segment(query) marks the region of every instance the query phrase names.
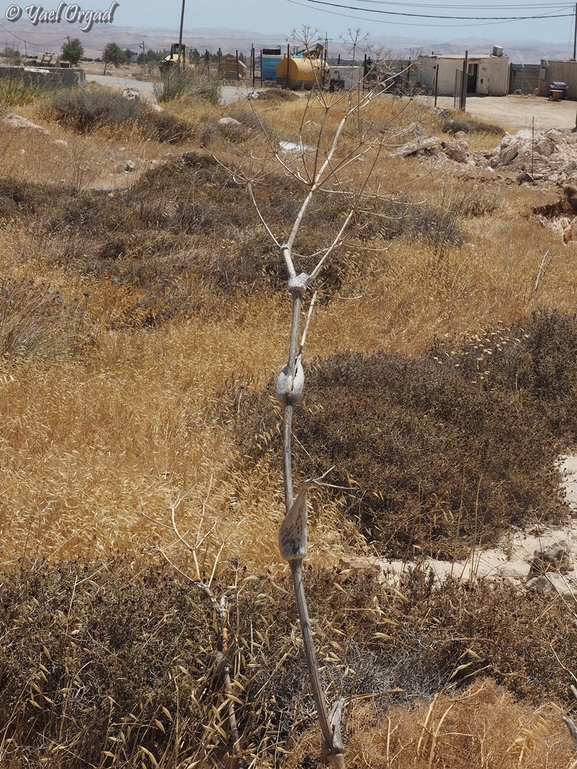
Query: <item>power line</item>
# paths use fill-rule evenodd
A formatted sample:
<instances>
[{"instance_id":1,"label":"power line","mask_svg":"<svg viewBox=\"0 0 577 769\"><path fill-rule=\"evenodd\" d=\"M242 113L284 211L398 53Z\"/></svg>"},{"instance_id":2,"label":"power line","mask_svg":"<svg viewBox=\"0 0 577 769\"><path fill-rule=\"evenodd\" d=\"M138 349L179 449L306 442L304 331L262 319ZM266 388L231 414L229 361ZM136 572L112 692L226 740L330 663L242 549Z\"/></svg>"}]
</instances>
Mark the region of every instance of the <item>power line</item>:
<instances>
[{"instance_id":1,"label":"power line","mask_svg":"<svg viewBox=\"0 0 577 769\"><path fill-rule=\"evenodd\" d=\"M478 11L498 8L502 10L507 9L515 9L538 8L543 10L556 11L574 9L574 4L562 3L556 3L552 5L545 5L541 2L537 3L527 3L506 5L504 4L485 4L473 6L470 4L446 3L448 4L437 3L433 4L435 8L449 8L455 10L474 10ZM396 7L402 5L396 0L362 0L367 5L391 6ZM412 8L431 8L432 3L428 2L420 3L407 3L403 2L402 6Z\"/></svg>"},{"instance_id":2,"label":"power line","mask_svg":"<svg viewBox=\"0 0 577 769\"><path fill-rule=\"evenodd\" d=\"M39 43L28 40L17 35L10 29L0 23L0 28L9 35L24 44L26 48L41 50L45 45L45 43ZM44 35L47 42L51 45L57 44L66 39L66 36L57 35L53 36L48 35Z\"/></svg>"},{"instance_id":3,"label":"power line","mask_svg":"<svg viewBox=\"0 0 577 769\"><path fill-rule=\"evenodd\" d=\"M347 10L401 17L417 18L422 19L478 21L493 22L503 22L570 17L574 16L574 10L570 13L544 14L524 16L507 17L495 16L490 17L482 16L462 16L434 14L412 13L397 11L390 11L342 4L325 0L305 0L310 4L326 6Z\"/></svg>"}]
</instances>

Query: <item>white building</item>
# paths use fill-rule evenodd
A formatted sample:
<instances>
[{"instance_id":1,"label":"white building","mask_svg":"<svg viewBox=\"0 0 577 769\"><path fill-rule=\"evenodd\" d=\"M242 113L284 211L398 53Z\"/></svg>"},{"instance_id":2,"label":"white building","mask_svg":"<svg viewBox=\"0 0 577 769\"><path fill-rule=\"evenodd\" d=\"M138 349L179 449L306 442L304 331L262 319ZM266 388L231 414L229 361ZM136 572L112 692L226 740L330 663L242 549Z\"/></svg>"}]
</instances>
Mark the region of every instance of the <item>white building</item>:
<instances>
[{"instance_id":1,"label":"white building","mask_svg":"<svg viewBox=\"0 0 577 769\"><path fill-rule=\"evenodd\" d=\"M467 66L467 82L466 93L497 96L506 95L509 91L509 58L503 54L503 49L498 46L494 46L492 55L480 54L468 55ZM416 61L417 77L417 83L426 88L431 93L436 93L440 96L456 96L460 95L462 73L465 62L465 55L433 55L427 56L419 56Z\"/></svg>"}]
</instances>

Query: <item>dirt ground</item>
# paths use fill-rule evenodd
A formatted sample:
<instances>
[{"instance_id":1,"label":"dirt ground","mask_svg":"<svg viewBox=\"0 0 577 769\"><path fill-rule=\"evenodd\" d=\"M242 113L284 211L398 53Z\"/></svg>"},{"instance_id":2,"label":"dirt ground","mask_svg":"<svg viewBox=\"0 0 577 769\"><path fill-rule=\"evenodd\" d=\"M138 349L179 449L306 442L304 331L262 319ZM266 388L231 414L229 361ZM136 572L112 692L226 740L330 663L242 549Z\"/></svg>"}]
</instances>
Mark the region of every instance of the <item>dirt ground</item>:
<instances>
[{"instance_id":1,"label":"dirt ground","mask_svg":"<svg viewBox=\"0 0 577 769\"><path fill-rule=\"evenodd\" d=\"M551 128L573 129L577 124L577 102L568 100L554 102L548 98L530 95L510 95L501 97L479 96L467 96L466 112L473 116L496 122L512 133L525 129L545 130ZM122 77L128 80L148 80L150 73L145 73L139 65L131 64L116 69L112 68L107 72L110 79ZM82 64L87 75L103 75L103 63L87 62ZM453 110L455 101L453 97L437 97L437 106ZM428 105L434 106L434 96L419 96L418 99L425 101Z\"/></svg>"},{"instance_id":2,"label":"dirt ground","mask_svg":"<svg viewBox=\"0 0 577 769\"><path fill-rule=\"evenodd\" d=\"M525 129L545 130L551 128L575 128L577 120L577 102L565 100L554 102L545 97L541 97L530 95L510 95L499 97L475 96L467 96L466 112L473 116L497 122L512 133ZM453 97L437 97L437 107L454 108L454 102ZM417 97L424 100L427 104L434 105L434 96Z\"/></svg>"}]
</instances>

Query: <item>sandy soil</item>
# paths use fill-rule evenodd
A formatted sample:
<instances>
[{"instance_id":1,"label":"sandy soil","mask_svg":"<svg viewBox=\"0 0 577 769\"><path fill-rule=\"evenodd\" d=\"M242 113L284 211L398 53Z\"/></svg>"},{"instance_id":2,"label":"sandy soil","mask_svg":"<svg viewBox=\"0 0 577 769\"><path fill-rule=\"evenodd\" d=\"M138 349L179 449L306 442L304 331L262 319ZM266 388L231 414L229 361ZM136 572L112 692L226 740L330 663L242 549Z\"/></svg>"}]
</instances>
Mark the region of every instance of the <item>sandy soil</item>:
<instances>
[{"instance_id":1,"label":"sandy soil","mask_svg":"<svg viewBox=\"0 0 577 769\"><path fill-rule=\"evenodd\" d=\"M467 96L466 111L470 115L499 123L513 133L523 129L545 130L551 128L575 128L577 120L577 102L565 100L554 102L544 97L513 95L499 97ZM450 109L454 108L454 101L452 97L438 97L436 106ZM434 106L434 96L416 97L431 106Z\"/></svg>"}]
</instances>

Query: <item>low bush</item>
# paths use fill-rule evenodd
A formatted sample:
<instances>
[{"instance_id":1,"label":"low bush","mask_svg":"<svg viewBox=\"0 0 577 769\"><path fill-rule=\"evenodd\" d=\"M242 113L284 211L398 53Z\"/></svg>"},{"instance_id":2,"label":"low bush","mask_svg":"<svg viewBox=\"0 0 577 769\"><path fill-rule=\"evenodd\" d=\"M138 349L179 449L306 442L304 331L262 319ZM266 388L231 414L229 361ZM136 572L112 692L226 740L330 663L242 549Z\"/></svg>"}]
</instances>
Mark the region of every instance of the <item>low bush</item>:
<instances>
[{"instance_id":1,"label":"low bush","mask_svg":"<svg viewBox=\"0 0 577 769\"><path fill-rule=\"evenodd\" d=\"M89 133L105 127L117 126L129 122L134 122L138 119L139 109L137 101L127 99L119 93L103 88L86 87L81 89L74 89L58 90L52 95L49 104L55 120L62 126L79 134Z\"/></svg>"},{"instance_id":2,"label":"low bush","mask_svg":"<svg viewBox=\"0 0 577 769\"><path fill-rule=\"evenodd\" d=\"M437 340L429 354L460 371L461 375L487 392L506 391L513 397L519 397L537 404L554 434L567 446L577 442L577 318L549 308L536 310L529 318L521 319L510 327L499 326L459 343Z\"/></svg>"},{"instance_id":3,"label":"low bush","mask_svg":"<svg viewBox=\"0 0 577 769\"><path fill-rule=\"evenodd\" d=\"M501 137L505 134L505 130L499 125L495 124L456 112L452 112L442 121L442 130L446 133L456 133L460 131L467 133L482 133L493 134L496 136Z\"/></svg>"},{"instance_id":4,"label":"low bush","mask_svg":"<svg viewBox=\"0 0 577 769\"><path fill-rule=\"evenodd\" d=\"M66 354L75 354L88 340L90 335L89 326L82 311L82 297L74 299L72 303L66 302L60 291L42 283L37 284L33 281L20 281L8 280L0 282L0 359L8 360L12 362L23 359L52 360Z\"/></svg>"},{"instance_id":5,"label":"low bush","mask_svg":"<svg viewBox=\"0 0 577 769\"><path fill-rule=\"evenodd\" d=\"M90 133L101 129L130 124L137 125L147 137L160 142L175 144L193 138L196 130L189 122L166 111L157 112L145 104L126 98L121 94L105 89L88 89L59 91L51 98L50 109L55 120L63 126L80 134Z\"/></svg>"},{"instance_id":6,"label":"low bush","mask_svg":"<svg viewBox=\"0 0 577 769\"><path fill-rule=\"evenodd\" d=\"M220 94L220 81L217 75L206 72L198 72L192 68L182 70L177 67L172 67L165 71L160 82L154 84L154 93L156 100L160 103L174 101L189 101L202 100L217 104Z\"/></svg>"},{"instance_id":7,"label":"low bush","mask_svg":"<svg viewBox=\"0 0 577 769\"><path fill-rule=\"evenodd\" d=\"M257 93L258 100L274 103L280 102L281 103L292 101L297 101L300 97L291 90L272 87L259 90Z\"/></svg>"},{"instance_id":8,"label":"low bush","mask_svg":"<svg viewBox=\"0 0 577 769\"><path fill-rule=\"evenodd\" d=\"M199 763L208 768L229 765L231 749L228 703L234 703L242 753L248 765L257 755L259 764L279 768L301 735L316 719L295 621L289 574L245 575L241 564L227 566L220 577L210 578L213 598L230 608L228 642L225 650L212 602L201 583L186 579L178 568L129 557L106 561L22 564L20 569L2 573L0 584L0 682L0 760L10 766L45 765L66 769L128 765L168 767ZM478 675L491 676L515 695L537 705L551 699L568 703L569 670L577 669L577 632L564 603L536 593L524 595L508 584L461 584L451 581L437 587L426 571L408 571L396 588L384 586L371 571L352 569L320 569L307 566L304 572L315 624L323 684L332 699L342 695L353 705L355 697L370 698L381 715L395 706L435 701L441 689L456 695ZM223 652L233 677L230 698L222 688ZM352 744L366 733L352 733L346 739Z\"/></svg>"},{"instance_id":9,"label":"low bush","mask_svg":"<svg viewBox=\"0 0 577 769\"><path fill-rule=\"evenodd\" d=\"M10 177L4 177L0 179L0 219L4 218L19 217L29 217L35 214L38 208L42 208L42 201L44 197L44 189L43 185L30 184L21 180Z\"/></svg>"},{"instance_id":10,"label":"low bush","mask_svg":"<svg viewBox=\"0 0 577 769\"><path fill-rule=\"evenodd\" d=\"M304 405L293 422L295 465L307 477L319 476L332 466L331 481L351 493L331 492L348 516L353 516L380 553L410 559L421 554L450 559L461 556L471 547L495 543L508 529L558 519L565 511L560 498L560 477L554 466L557 454L577 440L575 405L577 398L577 321L559 313L542 311L511 329L454 346L440 343L419 359L387 354L341 353L308 366ZM247 454L259 458L278 436L279 416L267 393L246 400L237 431Z\"/></svg>"},{"instance_id":11,"label":"low bush","mask_svg":"<svg viewBox=\"0 0 577 769\"><path fill-rule=\"evenodd\" d=\"M195 128L187 121L167 111L158 112L146 107L141 107L139 111L138 121L138 125L145 134L148 134L151 139L163 143L175 144L195 138Z\"/></svg>"}]
</instances>

